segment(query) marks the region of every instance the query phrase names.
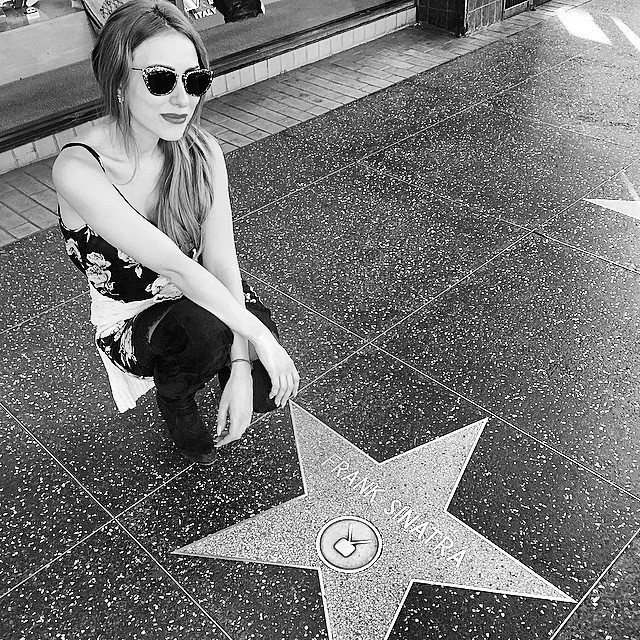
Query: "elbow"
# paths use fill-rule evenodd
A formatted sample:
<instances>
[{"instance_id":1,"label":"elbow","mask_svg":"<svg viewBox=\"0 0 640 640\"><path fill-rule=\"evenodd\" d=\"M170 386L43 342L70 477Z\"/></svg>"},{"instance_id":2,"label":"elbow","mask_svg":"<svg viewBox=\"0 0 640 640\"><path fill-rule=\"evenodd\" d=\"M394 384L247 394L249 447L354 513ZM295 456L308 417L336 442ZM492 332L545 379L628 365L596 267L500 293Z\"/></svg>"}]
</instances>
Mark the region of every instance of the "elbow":
<instances>
[{"instance_id":1,"label":"elbow","mask_svg":"<svg viewBox=\"0 0 640 640\"><path fill-rule=\"evenodd\" d=\"M186 256L180 251L179 255L175 256L176 259L166 261L157 271L160 275L165 277L181 291L187 295L198 276L198 270L203 268L194 261Z\"/></svg>"},{"instance_id":2,"label":"elbow","mask_svg":"<svg viewBox=\"0 0 640 640\"><path fill-rule=\"evenodd\" d=\"M168 267L164 267L157 270L158 274L164 277L179 289L184 292L185 285L188 285L188 276L185 272L185 270L176 265L173 265Z\"/></svg>"}]
</instances>

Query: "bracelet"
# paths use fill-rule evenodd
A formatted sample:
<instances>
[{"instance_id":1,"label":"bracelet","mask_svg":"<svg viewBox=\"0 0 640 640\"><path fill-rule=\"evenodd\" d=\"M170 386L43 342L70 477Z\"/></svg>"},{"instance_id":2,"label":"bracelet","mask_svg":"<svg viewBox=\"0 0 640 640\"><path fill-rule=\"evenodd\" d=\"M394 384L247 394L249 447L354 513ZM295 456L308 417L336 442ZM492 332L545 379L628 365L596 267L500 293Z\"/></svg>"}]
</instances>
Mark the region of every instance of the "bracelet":
<instances>
[{"instance_id":1,"label":"bracelet","mask_svg":"<svg viewBox=\"0 0 640 640\"><path fill-rule=\"evenodd\" d=\"M232 365L237 362L245 362L251 365L249 366L252 368L253 368L253 364L252 363L249 359L241 358L238 358L231 360L231 365Z\"/></svg>"}]
</instances>

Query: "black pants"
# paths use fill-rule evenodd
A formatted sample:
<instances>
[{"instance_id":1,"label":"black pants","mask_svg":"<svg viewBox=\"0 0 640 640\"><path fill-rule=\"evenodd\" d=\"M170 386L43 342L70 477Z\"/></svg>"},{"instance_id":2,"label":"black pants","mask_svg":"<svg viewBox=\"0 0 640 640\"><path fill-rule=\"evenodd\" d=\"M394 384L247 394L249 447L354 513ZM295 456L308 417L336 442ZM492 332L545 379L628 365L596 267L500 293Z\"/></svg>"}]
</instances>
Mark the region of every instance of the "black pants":
<instances>
[{"instance_id":1,"label":"black pants","mask_svg":"<svg viewBox=\"0 0 640 640\"><path fill-rule=\"evenodd\" d=\"M187 298L159 303L139 314L134 321L132 331L133 352L136 360L136 375L153 376L158 394L166 402L178 407L191 403L195 393L204 387L215 375L219 376L220 385L223 389L230 376L230 350L234 339L233 332L215 316ZM254 411L262 413L276 409L274 401L268 398L271 387L269 375L260 361L255 360L252 369ZM247 284L243 282L246 307L253 314L278 338L277 328L271 317L271 313Z\"/></svg>"}]
</instances>

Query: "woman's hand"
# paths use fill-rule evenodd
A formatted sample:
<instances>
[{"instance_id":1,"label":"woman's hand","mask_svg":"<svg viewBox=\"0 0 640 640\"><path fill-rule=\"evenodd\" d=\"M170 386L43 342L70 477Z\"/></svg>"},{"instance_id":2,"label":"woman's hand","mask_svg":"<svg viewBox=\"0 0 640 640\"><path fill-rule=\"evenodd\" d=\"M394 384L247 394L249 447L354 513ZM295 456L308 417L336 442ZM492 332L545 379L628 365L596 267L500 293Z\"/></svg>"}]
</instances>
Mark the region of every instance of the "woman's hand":
<instances>
[{"instance_id":1,"label":"woman's hand","mask_svg":"<svg viewBox=\"0 0 640 640\"><path fill-rule=\"evenodd\" d=\"M272 384L269 398L273 398L276 405L281 408L286 405L290 397L295 397L298 392L300 376L291 358L273 335L269 331L265 331L252 343L260 360L269 374Z\"/></svg>"},{"instance_id":2,"label":"woman's hand","mask_svg":"<svg viewBox=\"0 0 640 640\"><path fill-rule=\"evenodd\" d=\"M222 393L217 416L217 434L216 449L229 443L240 439L248 427L251 421L253 405L253 384L251 374L251 368L249 362L240 362L232 366L231 375ZM227 430L227 419L229 423L228 432L223 435Z\"/></svg>"}]
</instances>

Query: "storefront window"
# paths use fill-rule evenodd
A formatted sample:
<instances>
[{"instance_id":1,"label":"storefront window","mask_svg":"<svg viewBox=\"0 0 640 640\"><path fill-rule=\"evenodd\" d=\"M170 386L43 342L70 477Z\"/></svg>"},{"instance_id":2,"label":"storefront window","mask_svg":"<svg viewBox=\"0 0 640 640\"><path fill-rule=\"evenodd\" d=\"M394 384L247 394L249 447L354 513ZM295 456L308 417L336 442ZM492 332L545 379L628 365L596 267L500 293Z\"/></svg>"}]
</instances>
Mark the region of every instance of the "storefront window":
<instances>
[{"instance_id":1,"label":"storefront window","mask_svg":"<svg viewBox=\"0 0 640 640\"><path fill-rule=\"evenodd\" d=\"M85 5L79 0L0 0L0 33L37 23L47 21L74 13L87 10L90 16L95 19L95 24L99 28L113 8L123 3L123 0L85 0ZM199 29L256 16L264 12L264 4L259 0L171 0L197 23Z\"/></svg>"},{"instance_id":2,"label":"storefront window","mask_svg":"<svg viewBox=\"0 0 640 640\"><path fill-rule=\"evenodd\" d=\"M78 0L0 0L0 32L16 29L39 22L47 21L74 13L84 11L82 3Z\"/></svg>"}]
</instances>

